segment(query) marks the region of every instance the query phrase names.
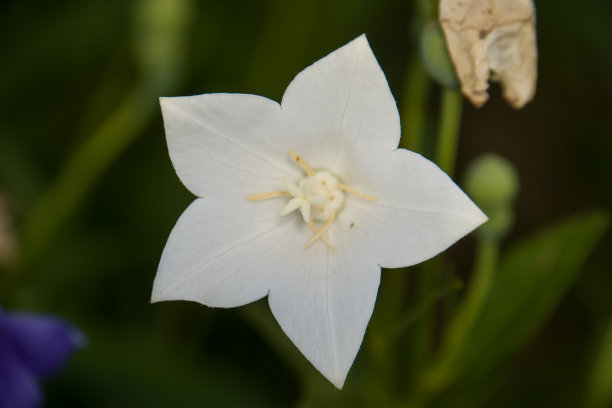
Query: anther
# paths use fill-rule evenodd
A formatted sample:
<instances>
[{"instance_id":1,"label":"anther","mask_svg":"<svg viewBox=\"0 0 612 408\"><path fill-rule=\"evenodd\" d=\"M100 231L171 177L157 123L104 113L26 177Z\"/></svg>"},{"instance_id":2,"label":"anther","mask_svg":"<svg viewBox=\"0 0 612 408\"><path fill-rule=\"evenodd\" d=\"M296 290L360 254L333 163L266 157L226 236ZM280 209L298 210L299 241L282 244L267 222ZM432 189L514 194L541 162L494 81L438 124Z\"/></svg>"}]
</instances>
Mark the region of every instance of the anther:
<instances>
[{"instance_id":1,"label":"anther","mask_svg":"<svg viewBox=\"0 0 612 408\"><path fill-rule=\"evenodd\" d=\"M248 200L253 201L257 201L271 198L282 197L291 197L291 193L288 191L270 191L272 192L267 192L250 195L245 198Z\"/></svg>"},{"instance_id":2,"label":"anther","mask_svg":"<svg viewBox=\"0 0 612 408\"><path fill-rule=\"evenodd\" d=\"M291 149L289 149L289 154L292 159L304 170L307 175L311 177L315 175L315 173L305 160L299 155L298 155Z\"/></svg>"},{"instance_id":3,"label":"anther","mask_svg":"<svg viewBox=\"0 0 612 408\"><path fill-rule=\"evenodd\" d=\"M351 187L347 185L341 183L337 183L336 186L337 187L359 198L375 202L379 200L376 197L361 193L355 190Z\"/></svg>"},{"instance_id":4,"label":"anther","mask_svg":"<svg viewBox=\"0 0 612 408\"><path fill-rule=\"evenodd\" d=\"M320 238L333 252L337 252L337 248L329 241L325 235L321 235ZM314 224L312 220L308 222L308 224L311 229L315 234L319 232L319 230Z\"/></svg>"}]
</instances>

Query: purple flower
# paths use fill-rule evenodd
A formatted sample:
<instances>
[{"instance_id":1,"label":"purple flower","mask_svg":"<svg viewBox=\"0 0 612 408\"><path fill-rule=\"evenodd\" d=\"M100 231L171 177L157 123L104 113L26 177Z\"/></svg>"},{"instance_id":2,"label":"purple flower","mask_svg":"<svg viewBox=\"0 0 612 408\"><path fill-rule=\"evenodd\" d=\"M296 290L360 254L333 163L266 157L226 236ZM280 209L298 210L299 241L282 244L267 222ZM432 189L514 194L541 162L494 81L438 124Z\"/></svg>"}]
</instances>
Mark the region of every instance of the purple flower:
<instances>
[{"instance_id":1,"label":"purple flower","mask_svg":"<svg viewBox=\"0 0 612 408\"><path fill-rule=\"evenodd\" d=\"M28 408L40 406L42 402L42 393L38 381L52 376L58 372L72 352L84 344L83 334L61 319L57 317L16 312L8 313L0 309L0 408Z\"/></svg>"}]
</instances>

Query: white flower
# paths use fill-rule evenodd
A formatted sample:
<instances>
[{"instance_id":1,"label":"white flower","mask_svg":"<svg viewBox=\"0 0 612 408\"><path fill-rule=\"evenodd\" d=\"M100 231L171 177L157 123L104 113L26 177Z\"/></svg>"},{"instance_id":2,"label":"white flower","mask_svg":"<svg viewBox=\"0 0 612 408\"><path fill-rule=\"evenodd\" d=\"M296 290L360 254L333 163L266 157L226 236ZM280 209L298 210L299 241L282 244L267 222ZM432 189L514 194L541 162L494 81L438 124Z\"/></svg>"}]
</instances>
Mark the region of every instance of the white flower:
<instances>
[{"instance_id":1,"label":"white flower","mask_svg":"<svg viewBox=\"0 0 612 408\"><path fill-rule=\"evenodd\" d=\"M182 183L198 197L180 217L166 244L154 284L152 301L189 300L213 307L237 307L268 296L270 309L286 334L313 365L337 387L341 388L361 343L375 303L381 267L394 268L412 265L433 257L485 221L486 217L439 167L417 154L398 148L400 125L397 109L384 75L363 35L302 71L288 87L280 104L260 96L241 94L208 94L186 97L160 98L171 160ZM288 211L300 207L302 215Z\"/></svg>"}]
</instances>

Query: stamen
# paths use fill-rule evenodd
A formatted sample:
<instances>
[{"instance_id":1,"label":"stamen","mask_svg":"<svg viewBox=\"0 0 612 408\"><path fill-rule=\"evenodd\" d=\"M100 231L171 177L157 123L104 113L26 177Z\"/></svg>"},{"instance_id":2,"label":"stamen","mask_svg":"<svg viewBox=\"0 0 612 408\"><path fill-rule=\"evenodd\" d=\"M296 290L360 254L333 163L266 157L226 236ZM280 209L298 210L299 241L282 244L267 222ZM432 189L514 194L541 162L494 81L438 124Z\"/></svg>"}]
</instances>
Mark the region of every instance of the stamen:
<instances>
[{"instance_id":1,"label":"stamen","mask_svg":"<svg viewBox=\"0 0 612 408\"><path fill-rule=\"evenodd\" d=\"M341 183L337 183L336 186L337 187L359 198L375 202L379 200L376 197L361 193L355 190L351 187L347 185Z\"/></svg>"},{"instance_id":2,"label":"stamen","mask_svg":"<svg viewBox=\"0 0 612 408\"><path fill-rule=\"evenodd\" d=\"M281 211L281 215L285 215L299 208L305 222L315 235L305 244L304 248L308 248L320 238L334 253L337 249L324 234L335 220L337 212L341 210L344 201L345 193L349 193L359 198L376 202L378 198L357 191L348 185L337 182L337 178L325 170L315 172L305 160L289 148L289 155L303 170L307 175L297 184L288 180L284 180L288 190L271 191L246 196L247 200L256 201L280 197L291 197L289 201ZM315 209L315 221L323 221L329 215L324 225L319 229L311 219L311 209L314 205Z\"/></svg>"},{"instance_id":3,"label":"stamen","mask_svg":"<svg viewBox=\"0 0 612 408\"><path fill-rule=\"evenodd\" d=\"M329 241L325 235L321 235L319 238L334 252L337 252L337 248ZM318 230L311 219L308 224L311 229L315 234L319 232L319 228Z\"/></svg>"},{"instance_id":4,"label":"stamen","mask_svg":"<svg viewBox=\"0 0 612 408\"><path fill-rule=\"evenodd\" d=\"M265 192L247 196L246 199L252 201L257 201L271 198L282 197L291 197L291 194L287 191L272 191L270 192Z\"/></svg>"},{"instance_id":5,"label":"stamen","mask_svg":"<svg viewBox=\"0 0 612 408\"><path fill-rule=\"evenodd\" d=\"M332 213L332 214L327 221L320 230L318 230L315 234L306 244L304 248L307 248L314 243L318 239L322 237L325 231L331 224L335 219L335 214Z\"/></svg>"},{"instance_id":6,"label":"stamen","mask_svg":"<svg viewBox=\"0 0 612 408\"><path fill-rule=\"evenodd\" d=\"M305 160L300 156L295 153L292 149L289 149L289 154L292 159L304 170L307 175L311 177L315 175L315 173Z\"/></svg>"}]
</instances>

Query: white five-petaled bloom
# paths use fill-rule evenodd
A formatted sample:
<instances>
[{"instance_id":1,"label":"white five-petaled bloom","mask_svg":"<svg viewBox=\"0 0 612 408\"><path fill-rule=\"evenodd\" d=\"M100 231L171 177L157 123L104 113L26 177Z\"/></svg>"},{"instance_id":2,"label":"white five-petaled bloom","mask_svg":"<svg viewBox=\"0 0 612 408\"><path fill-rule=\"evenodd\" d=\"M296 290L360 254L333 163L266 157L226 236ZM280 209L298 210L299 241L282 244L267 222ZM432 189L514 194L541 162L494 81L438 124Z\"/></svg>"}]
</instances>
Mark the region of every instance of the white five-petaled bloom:
<instances>
[{"instance_id":1,"label":"white five-petaled bloom","mask_svg":"<svg viewBox=\"0 0 612 408\"><path fill-rule=\"evenodd\" d=\"M168 239L153 286L152 301L189 300L213 307L237 307L268 296L269 305L281 328L305 356L334 386L341 388L362 341L375 302L382 267L395 268L419 263L438 254L485 221L486 217L443 171L416 153L399 148L400 122L393 95L364 35L359 37L301 72L288 87L280 104L259 96L243 94L211 94L160 99L171 160L182 183L198 197L181 216Z\"/></svg>"}]
</instances>

